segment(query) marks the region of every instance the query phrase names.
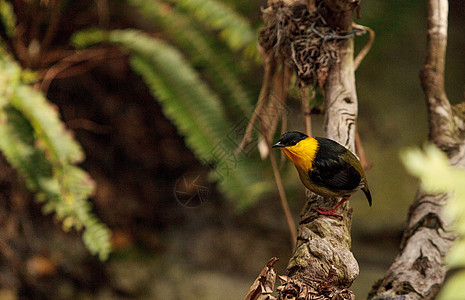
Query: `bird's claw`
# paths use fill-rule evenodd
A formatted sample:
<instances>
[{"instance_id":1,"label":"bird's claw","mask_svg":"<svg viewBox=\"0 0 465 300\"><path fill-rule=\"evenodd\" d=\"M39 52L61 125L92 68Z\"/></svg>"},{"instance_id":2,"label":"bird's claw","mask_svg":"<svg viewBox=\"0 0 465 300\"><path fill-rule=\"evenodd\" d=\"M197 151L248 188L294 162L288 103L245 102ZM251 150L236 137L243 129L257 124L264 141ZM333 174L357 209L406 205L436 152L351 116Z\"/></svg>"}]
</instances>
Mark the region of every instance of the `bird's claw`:
<instances>
[{"instance_id":1,"label":"bird's claw","mask_svg":"<svg viewBox=\"0 0 465 300\"><path fill-rule=\"evenodd\" d=\"M334 216L340 218L342 221L342 215L335 213L333 209L329 210L318 208L314 208L315 211L322 215L330 216Z\"/></svg>"}]
</instances>

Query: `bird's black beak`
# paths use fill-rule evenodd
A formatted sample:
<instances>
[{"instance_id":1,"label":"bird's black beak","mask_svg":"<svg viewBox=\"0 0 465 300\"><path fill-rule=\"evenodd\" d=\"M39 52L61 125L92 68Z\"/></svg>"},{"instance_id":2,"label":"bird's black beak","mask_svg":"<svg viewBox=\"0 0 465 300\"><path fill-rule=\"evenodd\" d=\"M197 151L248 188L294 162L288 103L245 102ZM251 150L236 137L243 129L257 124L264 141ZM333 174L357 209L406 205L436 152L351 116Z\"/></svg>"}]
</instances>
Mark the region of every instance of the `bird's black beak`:
<instances>
[{"instance_id":1,"label":"bird's black beak","mask_svg":"<svg viewBox=\"0 0 465 300\"><path fill-rule=\"evenodd\" d=\"M284 145L280 143L282 142L280 141L279 141L273 145L272 148L275 148L284 147Z\"/></svg>"}]
</instances>

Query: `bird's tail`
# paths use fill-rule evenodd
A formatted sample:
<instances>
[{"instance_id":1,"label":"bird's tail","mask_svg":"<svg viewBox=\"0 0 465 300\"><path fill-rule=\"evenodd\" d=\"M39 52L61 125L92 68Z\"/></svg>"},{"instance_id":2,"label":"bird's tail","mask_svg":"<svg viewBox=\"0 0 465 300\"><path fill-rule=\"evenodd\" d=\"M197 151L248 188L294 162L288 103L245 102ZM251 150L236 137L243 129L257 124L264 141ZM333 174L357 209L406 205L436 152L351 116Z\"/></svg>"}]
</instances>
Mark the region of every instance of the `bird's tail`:
<instances>
[{"instance_id":1,"label":"bird's tail","mask_svg":"<svg viewBox=\"0 0 465 300\"><path fill-rule=\"evenodd\" d=\"M369 187L363 187L362 190L364 193L369 203L370 207L372 206L372 199L370 191L368 188Z\"/></svg>"}]
</instances>

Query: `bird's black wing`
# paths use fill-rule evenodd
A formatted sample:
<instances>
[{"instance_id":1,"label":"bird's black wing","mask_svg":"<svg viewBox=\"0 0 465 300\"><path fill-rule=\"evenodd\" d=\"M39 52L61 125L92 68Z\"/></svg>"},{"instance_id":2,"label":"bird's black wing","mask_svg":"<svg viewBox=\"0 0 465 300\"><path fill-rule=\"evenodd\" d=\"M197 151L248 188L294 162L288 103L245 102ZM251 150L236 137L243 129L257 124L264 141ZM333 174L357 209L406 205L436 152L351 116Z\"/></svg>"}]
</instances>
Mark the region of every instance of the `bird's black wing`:
<instances>
[{"instance_id":1,"label":"bird's black wing","mask_svg":"<svg viewBox=\"0 0 465 300\"><path fill-rule=\"evenodd\" d=\"M319 147L314 160L311 171L309 171L309 177L315 184L334 190L350 191L358 187L361 180L361 175L354 167L344 160L344 158L347 154L347 149L341 145L331 140L321 138L317 139L319 143Z\"/></svg>"}]
</instances>

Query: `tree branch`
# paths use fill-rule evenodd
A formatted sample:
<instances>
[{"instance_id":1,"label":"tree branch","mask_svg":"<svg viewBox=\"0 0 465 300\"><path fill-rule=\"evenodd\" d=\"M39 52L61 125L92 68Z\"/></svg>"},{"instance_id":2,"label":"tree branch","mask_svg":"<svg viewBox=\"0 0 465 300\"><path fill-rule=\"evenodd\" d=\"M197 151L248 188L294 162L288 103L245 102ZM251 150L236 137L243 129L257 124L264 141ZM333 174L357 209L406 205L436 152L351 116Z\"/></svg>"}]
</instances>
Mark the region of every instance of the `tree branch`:
<instances>
[{"instance_id":1,"label":"tree branch","mask_svg":"<svg viewBox=\"0 0 465 300\"><path fill-rule=\"evenodd\" d=\"M354 151L358 99L355 87L354 53L352 24L354 11L359 4L358 0L318 0L314 1L294 0L269 0L267 8L263 10L264 26L260 31L259 40L260 49L271 59L284 66L291 66L296 73L300 85L304 111L308 110L308 96L305 89L308 85L318 85L323 91L325 98L325 135L339 142ZM352 217L352 210L346 201L342 206L342 219L320 215L313 208L328 208L336 204L337 199L328 199L312 194L303 209L299 226L296 250L287 267L288 276L280 276L279 299L354 299L354 293L348 289L359 274L358 264L350 250L351 244L350 232ZM306 131L310 131L310 122L307 118ZM309 13L308 7L316 10ZM268 72L265 64L265 77ZM252 299L263 299L258 297Z\"/></svg>"},{"instance_id":2,"label":"tree branch","mask_svg":"<svg viewBox=\"0 0 465 300\"><path fill-rule=\"evenodd\" d=\"M427 53L426 60L420 72L421 83L426 99L429 121L429 139L439 147L450 146L456 143L453 127L450 126L452 122L452 109L444 89L444 76L447 41L448 15L448 0L435 0L428 2L428 15L427 24L428 28L427 41Z\"/></svg>"},{"instance_id":3,"label":"tree branch","mask_svg":"<svg viewBox=\"0 0 465 300\"><path fill-rule=\"evenodd\" d=\"M368 299L383 299L404 296L408 299L434 299L443 283L447 269L444 263L444 258L455 239L455 234L450 231L450 220L443 214L442 209L449 198L449 194L431 195L419 190L409 211L408 224L403 236L400 252L384 278L377 283L370 294ZM448 18L448 0L428 0L427 58L420 72L421 85L424 91L428 111L429 125L429 140L435 144L447 154L452 165L465 167L465 145L464 140L460 133L461 126L457 126L453 111L444 89L444 74L446 54Z\"/></svg>"},{"instance_id":4,"label":"tree branch","mask_svg":"<svg viewBox=\"0 0 465 300\"><path fill-rule=\"evenodd\" d=\"M298 232L298 241L296 250L288 265L288 274L280 288L280 299L286 299L286 295L296 294L303 299L312 299L317 296L321 299L354 299L354 294L348 289L359 274L358 264L350 250L351 244L350 232L352 217L352 210L346 202L343 206L343 218L339 219L320 215L313 210L318 207L329 207L337 199L326 199L312 194L302 211L300 224ZM336 50L339 60L331 65L325 87L325 100L326 104L325 123L325 135L329 138L336 140L353 151L354 147L355 123L357 115L357 100L353 59L353 40L351 38L338 41ZM333 29L346 33L351 31L354 5L352 1L326 1L320 6L324 19L331 20ZM345 4L341 6L334 5L336 2Z\"/></svg>"}]
</instances>

